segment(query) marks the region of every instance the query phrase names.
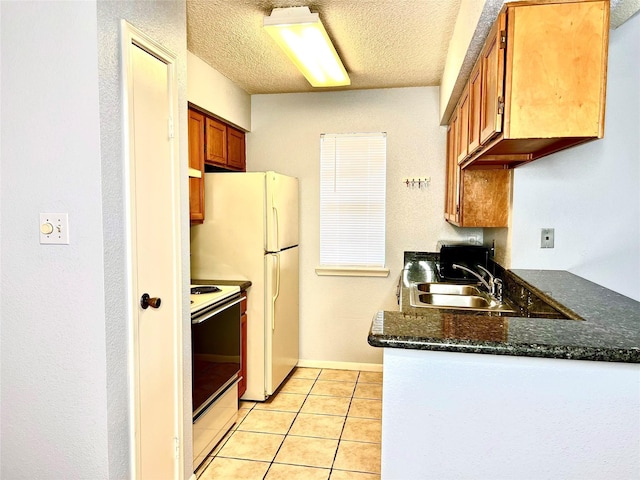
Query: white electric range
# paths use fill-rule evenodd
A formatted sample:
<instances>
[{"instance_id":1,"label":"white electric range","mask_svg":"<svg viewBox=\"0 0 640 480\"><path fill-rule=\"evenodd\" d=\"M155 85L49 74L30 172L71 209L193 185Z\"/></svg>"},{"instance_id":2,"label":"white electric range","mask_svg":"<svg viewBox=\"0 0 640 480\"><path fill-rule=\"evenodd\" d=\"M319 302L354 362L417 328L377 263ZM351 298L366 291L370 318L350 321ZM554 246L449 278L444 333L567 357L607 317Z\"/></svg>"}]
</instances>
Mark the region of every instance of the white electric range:
<instances>
[{"instance_id":1,"label":"white electric range","mask_svg":"<svg viewBox=\"0 0 640 480\"><path fill-rule=\"evenodd\" d=\"M238 393L237 384L240 380L241 358L241 303L244 299L238 286L191 285L191 322L193 433L193 466L195 470L236 421L238 408Z\"/></svg>"}]
</instances>

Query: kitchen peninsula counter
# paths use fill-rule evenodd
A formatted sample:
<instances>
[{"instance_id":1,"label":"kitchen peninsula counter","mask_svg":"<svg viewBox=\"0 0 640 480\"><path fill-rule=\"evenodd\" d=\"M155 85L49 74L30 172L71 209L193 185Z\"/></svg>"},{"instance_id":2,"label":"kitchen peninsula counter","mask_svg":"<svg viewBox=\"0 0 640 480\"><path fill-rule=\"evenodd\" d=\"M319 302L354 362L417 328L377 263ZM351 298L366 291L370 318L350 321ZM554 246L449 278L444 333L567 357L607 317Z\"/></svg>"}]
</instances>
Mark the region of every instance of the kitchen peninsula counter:
<instances>
[{"instance_id":1,"label":"kitchen peninsula counter","mask_svg":"<svg viewBox=\"0 0 640 480\"><path fill-rule=\"evenodd\" d=\"M582 320L550 318L531 318L500 316L478 312L471 313L433 308L411 307L409 303L410 282L405 271L401 289L401 311L381 311L374 317L368 338L369 345L380 347L521 356L636 363L640 363L640 303L568 272L544 270L518 270L511 271L511 278L565 315L582 318ZM433 271L426 271L427 281L434 281Z\"/></svg>"},{"instance_id":2,"label":"kitchen peninsula counter","mask_svg":"<svg viewBox=\"0 0 640 480\"><path fill-rule=\"evenodd\" d=\"M640 303L564 271L519 270L500 272L510 299L519 315L525 313L566 318L513 317L409 306L411 282L437 282L434 265L438 260L434 253L407 264L399 287L400 311L381 311L374 317L368 338L370 345L383 348L384 369L381 478L402 478L406 480L548 478L636 478L640 465ZM523 305L535 307L522 311Z\"/></svg>"}]
</instances>

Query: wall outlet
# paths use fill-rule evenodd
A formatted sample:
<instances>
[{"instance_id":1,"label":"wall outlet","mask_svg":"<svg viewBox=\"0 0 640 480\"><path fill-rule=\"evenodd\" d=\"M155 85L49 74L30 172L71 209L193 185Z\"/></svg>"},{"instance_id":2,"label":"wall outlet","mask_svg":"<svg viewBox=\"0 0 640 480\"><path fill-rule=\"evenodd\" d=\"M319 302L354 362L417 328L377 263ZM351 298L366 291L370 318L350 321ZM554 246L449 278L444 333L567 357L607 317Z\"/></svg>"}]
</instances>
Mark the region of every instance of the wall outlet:
<instances>
[{"instance_id":1,"label":"wall outlet","mask_svg":"<svg viewBox=\"0 0 640 480\"><path fill-rule=\"evenodd\" d=\"M541 248L554 248L554 229L552 228L545 228L541 229Z\"/></svg>"}]
</instances>

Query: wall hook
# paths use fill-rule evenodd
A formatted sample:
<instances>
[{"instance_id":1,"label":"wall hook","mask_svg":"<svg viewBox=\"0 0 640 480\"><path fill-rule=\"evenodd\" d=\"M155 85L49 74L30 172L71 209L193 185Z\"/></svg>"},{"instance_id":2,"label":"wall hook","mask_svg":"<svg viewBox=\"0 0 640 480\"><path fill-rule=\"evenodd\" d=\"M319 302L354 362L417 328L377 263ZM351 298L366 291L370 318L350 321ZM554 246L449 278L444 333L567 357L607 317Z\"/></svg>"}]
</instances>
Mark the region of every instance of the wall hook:
<instances>
[{"instance_id":1,"label":"wall hook","mask_svg":"<svg viewBox=\"0 0 640 480\"><path fill-rule=\"evenodd\" d=\"M412 187L410 188L414 188L417 186L418 189L421 189L423 187L427 188L431 180L431 178L429 177L418 177L417 179L415 178L404 178L403 181L407 188Z\"/></svg>"}]
</instances>

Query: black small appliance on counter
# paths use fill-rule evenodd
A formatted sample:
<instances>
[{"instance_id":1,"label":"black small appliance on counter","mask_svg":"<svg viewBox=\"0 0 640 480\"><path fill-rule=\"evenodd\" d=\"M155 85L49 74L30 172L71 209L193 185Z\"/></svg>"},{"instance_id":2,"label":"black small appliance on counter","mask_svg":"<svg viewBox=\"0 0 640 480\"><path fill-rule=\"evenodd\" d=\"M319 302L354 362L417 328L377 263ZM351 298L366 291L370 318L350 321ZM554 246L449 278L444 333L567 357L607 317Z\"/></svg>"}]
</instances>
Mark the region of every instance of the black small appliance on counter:
<instances>
[{"instance_id":1,"label":"black small appliance on counter","mask_svg":"<svg viewBox=\"0 0 640 480\"><path fill-rule=\"evenodd\" d=\"M461 244L448 242L438 242L439 252L439 269L438 273L442 280L455 281L470 280L476 282L477 278L463 270L453 268L452 265L457 264L478 272L477 265L488 268L490 252L491 248L480 245Z\"/></svg>"}]
</instances>

